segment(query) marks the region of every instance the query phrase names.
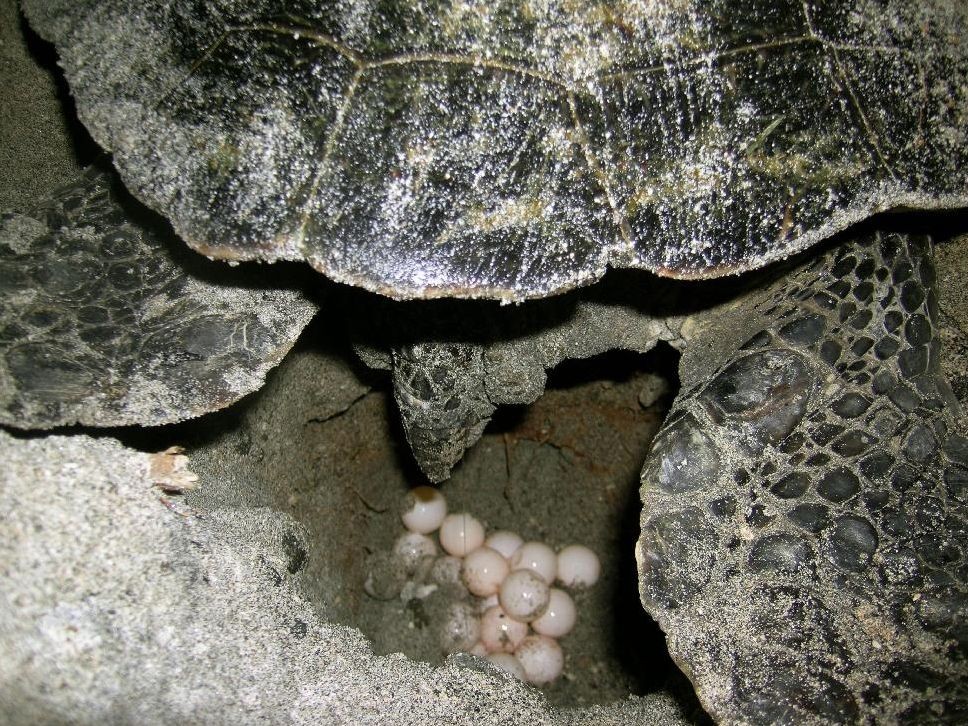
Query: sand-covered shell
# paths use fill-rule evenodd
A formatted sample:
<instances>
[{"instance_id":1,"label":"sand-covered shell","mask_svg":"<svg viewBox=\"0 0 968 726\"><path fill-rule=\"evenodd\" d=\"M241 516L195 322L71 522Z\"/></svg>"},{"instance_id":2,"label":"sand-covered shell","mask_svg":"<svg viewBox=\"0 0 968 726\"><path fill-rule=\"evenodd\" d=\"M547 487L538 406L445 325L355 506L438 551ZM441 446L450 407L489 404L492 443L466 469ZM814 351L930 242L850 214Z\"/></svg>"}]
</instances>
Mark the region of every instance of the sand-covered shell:
<instances>
[{"instance_id":1,"label":"sand-covered shell","mask_svg":"<svg viewBox=\"0 0 968 726\"><path fill-rule=\"evenodd\" d=\"M966 4L949 0L869 2L606 0L566 3L410 0L392 3L251 0L210 4L164 0L24 0L31 26L56 45L82 121L113 158L128 188L149 206L171 219L177 233L196 250L225 259L305 260L333 279L399 298L454 296L514 300L545 296L598 279L608 266L644 268L672 277L699 278L756 268L804 248L878 211L896 207L951 207L968 205L968 58Z\"/></svg>"}]
</instances>

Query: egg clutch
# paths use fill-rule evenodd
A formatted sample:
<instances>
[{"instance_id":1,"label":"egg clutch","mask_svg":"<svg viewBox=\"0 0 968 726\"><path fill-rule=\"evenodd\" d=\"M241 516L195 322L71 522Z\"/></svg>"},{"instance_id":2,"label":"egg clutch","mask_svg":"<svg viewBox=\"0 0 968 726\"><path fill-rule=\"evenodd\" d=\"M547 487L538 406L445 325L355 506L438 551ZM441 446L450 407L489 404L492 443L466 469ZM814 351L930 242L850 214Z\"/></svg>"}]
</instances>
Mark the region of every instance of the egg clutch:
<instances>
[{"instance_id":1,"label":"egg clutch","mask_svg":"<svg viewBox=\"0 0 968 726\"><path fill-rule=\"evenodd\" d=\"M400 597L421 598L444 584L460 594L446 607L444 621L434 625L443 653L462 651L481 656L520 679L539 686L553 682L563 671L564 654L557 640L569 633L575 625L577 613L573 598L561 587L577 589L593 586L601 573L599 559L591 549L579 544L569 545L556 552L544 542L528 541L507 529L486 533L483 524L468 512L449 513L444 495L430 486L419 486L405 495L400 516L407 531L396 540L389 560L409 578Z\"/></svg>"}]
</instances>

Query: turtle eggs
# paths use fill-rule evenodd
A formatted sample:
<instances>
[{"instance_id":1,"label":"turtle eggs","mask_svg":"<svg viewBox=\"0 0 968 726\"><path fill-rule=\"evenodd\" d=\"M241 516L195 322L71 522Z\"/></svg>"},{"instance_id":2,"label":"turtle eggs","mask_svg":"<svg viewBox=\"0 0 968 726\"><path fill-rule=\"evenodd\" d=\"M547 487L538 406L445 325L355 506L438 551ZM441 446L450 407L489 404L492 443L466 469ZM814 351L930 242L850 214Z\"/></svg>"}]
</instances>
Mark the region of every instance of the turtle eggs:
<instances>
[{"instance_id":1,"label":"turtle eggs","mask_svg":"<svg viewBox=\"0 0 968 726\"><path fill-rule=\"evenodd\" d=\"M447 504L442 494L437 490L428 486L420 486L411 490L405 498L402 509L401 518L405 527L412 532L422 534L427 534L439 529L447 513Z\"/></svg>"},{"instance_id":2,"label":"turtle eggs","mask_svg":"<svg viewBox=\"0 0 968 726\"><path fill-rule=\"evenodd\" d=\"M506 558L510 560L515 553L523 545L523 539L516 533L506 530L500 530L488 535L484 544L489 547L499 552Z\"/></svg>"},{"instance_id":3,"label":"turtle eggs","mask_svg":"<svg viewBox=\"0 0 968 726\"><path fill-rule=\"evenodd\" d=\"M431 538L423 534L409 532L400 536L396 541L393 548L393 553L398 559L404 571L408 574L413 574L417 569L424 558L432 557L437 554L437 546Z\"/></svg>"},{"instance_id":4,"label":"turtle eggs","mask_svg":"<svg viewBox=\"0 0 968 726\"><path fill-rule=\"evenodd\" d=\"M562 649L553 638L543 635L531 635L524 639L515 652L515 656L525 671L525 679L536 685L543 685L549 683L557 678L563 670L564 656Z\"/></svg>"},{"instance_id":5,"label":"turtle eggs","mask_svg":"<svg viewBox=\"0 0 968 726\"><path fill-rule=\"evenodd\" d=\"M515 551L511 558L511 570L528 569L536 573L548 584L554 582L558 569L558 558L553 549L542 542L527 542Z\"/></svg>"},{"instance_id":6,"label":"turtle eggs","mask_svg":"<svg viewBox=\"0 0 968 726\"><path fill-rule=\"evenodd\" d=\"M577 619L577 607L569 594L551 584L581 588L591 586L599 577L600 565L596 554L583 545L569 545L557 553L545 542L524 540L518 533L502 529L487 534L484 525L468 512L448 513L447 501L437 489L420 485L406 495L399 514L407 531L396 539L392 552L383 554L396 579L381 588L375 572L368 582L367 595L389 603L397 592L409 611L423 614L443 653L464 652L483 657L515 677L538 686L553 682L564 669L564 652L556 640L572 631Z\"/></svg>"},{"instance_id":7,"label":"turtle eggs","mask_svg":"<svg viewBox=\"0 0 968 726\"><path fill-rule=\"evenodd\" d=\"M486 597L496 593L509 572L509 565L505 557L497 551L486 546L481 546L469 553L464 559L462 573L464 583L472 594L482 597Z\"/></svg>"},{"instance_id":8,"label":"turtle eggs","mask_svg":"<svg viewBox=\"0 0 968 726\"><path fill-rule=\"evenodd\" d=\"M555 638L562 637L572 630L576 622L577 612L574 602L570 596L562 590L555 588L551 588L549 594L549 600L545 611L537 618L531 622L531 626L537 633Z\"/></svg>"},{"instance_id":9,"label":"turtle eggs","mask_svg":"<svg viewBox=\"0 0 968 726\"><path fill-rule=\"evenodd\" d=\"M600 563L596 554L590 549L582 545L570 545L559 551L557 559L557 578L564 585L570 587L589 587L597 582L600 572Z\"/></svg>"},{"instance_id":10,"label":"turtle eggs","mask_svg":"<svg viewBox=\"0 0 968 726\"><path fill-rule=\"evenodd\" d=\"M468 603L457 602L451 604L447 611L445 619L440 628L439 635L442 649L447 653L462 651L468 651L479 641L481 625L473 609Z\"/></svg>"},{"instance_id":11,"label":"turtle eggs","mask_svg":"<svg viewBox=\"0 0 968 726\"><path fill-rule=\"evenodd\" d=\"M481 620L480 639L489 653L503 652L512 654L528 633L528 625L512 618L499 606L489 608L484 614Z\"/></svg>"},{"instance_id":12,"label":"turtle eggs","mask_svg":"<svg viewBox=\"0 0 968 726\"><path fill-rule=\"evenodd\" d=\"M511 617L524 622L530 622L543 614L548 605L550 594L550 589L547 583L538 575L531 570L523 569L511 572L501 585L499 593L499 602L501 606Z\"/></svg>"},{"instance_id":13,"label":"turtle eggs","mask_svg":"<svg viewBox=\"0 0 968 726\"><path fill-rule=\"evenodd\" d=\"M451 555L462 557L468 554L482 545L484 541L484 528L478 520L469 514L465 513L454 513L446 516L441 523L439 535L441 547Z\"/></svg>"}]
</instances>

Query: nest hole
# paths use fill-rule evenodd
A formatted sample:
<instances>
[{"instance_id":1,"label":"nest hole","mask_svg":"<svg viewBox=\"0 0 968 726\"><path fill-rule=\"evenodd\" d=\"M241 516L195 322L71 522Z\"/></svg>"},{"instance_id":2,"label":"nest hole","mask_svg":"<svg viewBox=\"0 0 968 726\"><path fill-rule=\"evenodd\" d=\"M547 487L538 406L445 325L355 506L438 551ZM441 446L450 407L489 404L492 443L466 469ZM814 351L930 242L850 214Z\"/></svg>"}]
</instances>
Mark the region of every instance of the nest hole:
<instances>
[{"instance_id":1,"label":"nest hole","mask_svg":"<svg viewBox=\"0 0 968 726\"><path fill-rule=\"evenodd\" d=\"M550 702L566 708L608 703L661 690L672 690L683 700L694 701L690 686L668 655L663 634L639 603L634 547L639 531L639 472L652 440L676 392L678 354L664 343L647 355L616 351L582 361L567 361L549 373L547 392L532 405L500 408L483 435L440 487L452 511L467 511L483 521L488 531L511 528L527 540L541 540L556 548L575 542L592 547L602 560L602 577L593 588L575 594L579 624L560 641L566 657L563 677L542 689ZM185 446L205 485L188 499L202 507L265 506L289 513L307 532L307 549L299 552L301 585L322 619L359 628L371 641L376 654L401 652L414 659L438 664L443 658L431 611L400 598L381 600L366 594L367 564L375 553L388 551L403 529L398 510L408 488L427 483L414 462L399 423L387 376L361 368L349 350L324 350L304 340L274 373L263 390L226 411L158 432L122 435L129 445L154 450L174 442Z\"/></svg>"}]
</instances>

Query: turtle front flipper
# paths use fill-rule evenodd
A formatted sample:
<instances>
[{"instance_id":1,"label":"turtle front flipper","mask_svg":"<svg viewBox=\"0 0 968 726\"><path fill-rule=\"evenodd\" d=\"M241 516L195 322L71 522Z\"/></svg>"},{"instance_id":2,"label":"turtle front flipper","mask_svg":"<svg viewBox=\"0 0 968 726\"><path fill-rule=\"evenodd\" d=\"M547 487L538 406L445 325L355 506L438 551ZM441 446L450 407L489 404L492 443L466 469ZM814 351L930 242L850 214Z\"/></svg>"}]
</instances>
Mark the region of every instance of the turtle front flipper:
<instances>
[{"instance_id":1,"label":"turtle front flipper","mask_svg":"<svg viewBox=\"0 0 968 726\"><path fill-rule=\"evenodd\" d=\"M0 214L0 424L28 430L79 424L91 426L158 425L180 421L223 408L261 387L269 370L287 353L318 308L284 271L232 269L185 252L165 224L128 198L113 175L93 167L40 202L27 214Z\"/></svg>"},{"instance_id":2,"label":"turtle front flipper","mask_svg":"<svg viewBox=\"0 0 968 726\"><path fill-rule=\"evenodd\" d=\"M671 654L691 678L704 705L719 720L744 723L883 722L963 722L968 716L968 546L966 500L968 449L957 402L940 371L937 303L929 239L895 234L876 234L850 241L789 276L753 300L700 325L682 364L683 390L642 471L642 530L637 551L642 602L666 631Z\"/></svg>"}]
</instances>

